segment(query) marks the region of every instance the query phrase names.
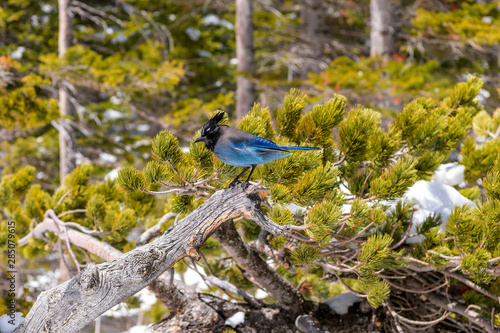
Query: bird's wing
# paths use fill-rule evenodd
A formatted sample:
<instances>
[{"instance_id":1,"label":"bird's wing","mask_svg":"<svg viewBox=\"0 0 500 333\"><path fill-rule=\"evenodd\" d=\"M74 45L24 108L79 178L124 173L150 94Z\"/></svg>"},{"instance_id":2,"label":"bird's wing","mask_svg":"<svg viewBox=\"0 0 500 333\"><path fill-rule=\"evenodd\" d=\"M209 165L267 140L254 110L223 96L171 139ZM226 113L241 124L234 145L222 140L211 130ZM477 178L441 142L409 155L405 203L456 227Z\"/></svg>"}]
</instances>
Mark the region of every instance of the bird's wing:
<instances>
[{"instance_id":1,"label":"bird's wing","mask_svg":"<svg viewBox=\"0 0 500 333\"><path fill-rule=\"evenodd\" d=\"M260 150L271 151L288 152L288 149L284 147L280 146L269 140L259 137L255 137L253 140L247 143L248 146L259 149Z\"/></svg>"}]
</instances>

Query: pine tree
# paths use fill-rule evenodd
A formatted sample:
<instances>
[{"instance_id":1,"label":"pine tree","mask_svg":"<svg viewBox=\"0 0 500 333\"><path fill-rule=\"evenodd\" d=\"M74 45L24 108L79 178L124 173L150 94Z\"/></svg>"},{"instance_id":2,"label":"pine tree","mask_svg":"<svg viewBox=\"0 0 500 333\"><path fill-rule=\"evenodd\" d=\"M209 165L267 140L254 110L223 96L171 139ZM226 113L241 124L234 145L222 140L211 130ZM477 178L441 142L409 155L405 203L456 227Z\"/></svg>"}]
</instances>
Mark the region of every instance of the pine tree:
<instances>
[{"instance_id":1,"label":"pine tree","mask_svg":"<svg viewBox=\"0 0 500 333\"><path fill-rule=\"evenodd\" d=\"M307 96L297 90L290 90L274 118L269 109L256 104L240 123L241 128L283 144L308 144L322 147L323 151L305 151L258 167L252 177L252 186L227 189L228 184L240 170L221 163L202 145L191 143L188 150L182 149L177 137L169 131L162 131L153 138L151 149L152 160L142 169L122 168L116 181L93 182L90 178L91 167L82 165L66 178L60 188L52 195L33 182L35 169L28 167L2 179L0 186L0 202L5 216L17 222L23 255L30 259L44 254L51 247L60 247L69 253L81 271L71 283L59 286L55 293L71 287L71 295L78 295L80 288L98 293L101 289L93 282L111 273L115 267L130 267L134 270L115 279L134 279L134 284L124 288L117 284L110 286L108 298L119 291L124 299L148 284L172 312L170 319L153 327L158 330L188 320L198 330L222 330L228 312L215 313L209 302L249 314L260 313L260 319L244 324L255 328L270 325L263 313L276 308L280 318L270 316L282 328L294 329L304 320L327 330L342 317L331 312L327 317L321 303L346 290L360 297L377 317L389 316L383 327L387 331L434 325L435 318L444 326L448 317L435 314L438 309L454 312L453 324L469 322L485 331L491 331L490 315L498 300L499 229L498 222L500 163L498 158L483 180L484 194L477 207L457 206L445 222L438 216L431 216L416 229L423 241L408 245L413 214L420 209L401 197L417 180L429 180L433 172L466 136L470 127L479 128L483 110L476 97L483 84L480 79L471 76L467 81L456 85L451 95L440 101L421 98L410 102L389 126L382 128L380 113L361 106L346 110L347 99L339 94L305 112ZM195 263L182 257L186 256L201 260L210 292L224 290L230 297L245 302L238 305L210 296L211 301L177 281L170 286L167 274L160 275L167 259L181 272ZM136 226L144 232L135 243L127 237ZM253 297L258 288L265 288L269 296L261 302ZM402 296L406 305L419 307L418 317L402 307ZM23 329L29 329L30 319L40 308L34 307ZM73 307L86 298L85 293L71 301ZM60 313L53 313L53 322L60 326ZM66 239L55 226L66 230ZM116 261L96 265L104 259ZM467 306L479 309L471 314ZM163 236L145 245L168 229ZM41 296L39 305L48 300ZM64 308L64 297L58 307ZM460 290L450 294L449 288Z\"/></svg>"}]
</instances>

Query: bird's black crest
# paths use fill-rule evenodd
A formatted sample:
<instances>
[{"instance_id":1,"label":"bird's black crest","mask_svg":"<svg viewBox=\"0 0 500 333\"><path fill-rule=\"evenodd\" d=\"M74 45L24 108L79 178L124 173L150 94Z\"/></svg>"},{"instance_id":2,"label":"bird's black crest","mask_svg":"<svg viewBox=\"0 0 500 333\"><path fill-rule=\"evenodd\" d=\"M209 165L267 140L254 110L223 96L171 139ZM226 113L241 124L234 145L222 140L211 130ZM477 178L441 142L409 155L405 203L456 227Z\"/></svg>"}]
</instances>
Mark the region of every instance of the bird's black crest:
<instances>
[{"instance_id":1,"label":"bird's black crest","mask_svg":"<svg viewBox=\"0 0 500 333\"><path fill-rule=\"evenodd\" d=\"M225 113L226 112L220 112L218 113L208 121L212 123L214 124L217 124L223 120Z\"/></svg>"},{"instance_id":2,"label":"bird's black crest","mask_svg":"<svg viewBox=\"0 0 500 333\"><path fill-rule=\"evenodd\" d=\"M212 136L218 133L219 131L218 125L223 119L225 115L225 113L223 112L219 112L206 122L203 127L201 133L202 136Z\"/></svg>"}]
</instances>

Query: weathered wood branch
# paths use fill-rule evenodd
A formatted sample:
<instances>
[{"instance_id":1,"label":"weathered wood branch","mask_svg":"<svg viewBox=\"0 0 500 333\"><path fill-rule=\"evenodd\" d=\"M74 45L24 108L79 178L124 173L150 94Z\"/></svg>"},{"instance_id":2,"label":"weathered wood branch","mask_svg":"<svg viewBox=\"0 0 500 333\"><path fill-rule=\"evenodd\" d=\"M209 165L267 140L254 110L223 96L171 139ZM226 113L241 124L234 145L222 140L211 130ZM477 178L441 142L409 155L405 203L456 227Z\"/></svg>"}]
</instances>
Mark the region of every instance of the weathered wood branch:
<instances>
[{"instance_id":1,"label":"weathered wood branch","mask_svg":"<svg viewBox=\"0 0 500 333\"><path fill-rule=\"evenodd\" d=\"M231 257L238 262L243 269L260 285L269 293L277 299L280 305L295 315L307 312L312 304L305 301L301 294L295 288L291 283L275 270L270 267L260 256L258 252L249 247L241 238L234 226L233 221L227 221L214 233L213 237L220 242Z\"/></svg>"},{"instance_id":2,"label":"weathered wood branch","mask_svg":"<svg viewBox=\"0 0 500 333\"><path fill-rule=\"evenodd\" d=\"M201 206L185 218L169 228L164 235L150 243L129 252L112 261L97 265L91 264L72 279L40 295L28 315L15 332L76 332L108 309L138 292L150 283L184 256L199 257L198 251L205 241L221 224L230 219L242 216L253 220L270 233L283 235L287 233L286 227L277 225L270 221L260 208L260 196L239 185L224 191L217 192Z\"/></svg>"},{"instance_id":3,"label":"weathered wood branch","mask_svg":"<svg viewBox=\"0 0 500 333\"><path fill-rule=\"evenodd\" d=\"M450 301L433 293L427 295L428 300L434 304L449 311L459 314L469 319L473 323L484 329L485 332L492 333L496 333L500 332L500 329L494 327L487 319L483 317L477 312L471 309L466 306L455 301L450 302Z\"/></svg>"}]
</instances>

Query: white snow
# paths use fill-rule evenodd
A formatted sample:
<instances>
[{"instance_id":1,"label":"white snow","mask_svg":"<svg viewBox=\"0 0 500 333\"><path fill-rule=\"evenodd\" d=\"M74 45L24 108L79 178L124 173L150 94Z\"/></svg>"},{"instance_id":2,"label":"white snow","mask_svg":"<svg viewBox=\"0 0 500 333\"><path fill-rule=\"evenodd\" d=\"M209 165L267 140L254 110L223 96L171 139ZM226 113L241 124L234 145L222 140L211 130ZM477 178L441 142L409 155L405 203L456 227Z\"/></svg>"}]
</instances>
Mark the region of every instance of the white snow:
<instances>
[{"instance_id":1,"label":"white snow","mask_svg":"<svg viewBox=\"0 0 500 333\"><path fill-rule=\"evenodd\" d=\"M283 204L293 213L291 214L298 215L303 215L306 209L305 208L294 203L285 203L287 204Z\"/></svg>"},{"instance_id":2,"label":"white snow","mask_svg":"<svg viewBox=\"0 0 500 333\"><path fill-rule=\"evenodd\" d=\"M146 325L138 325L131 327L128 331L124 331L121 333L141 333L145 332L145 330L149 327Z\"/></svg>"},{"instance_id":3,"label":"white snow","mask_svg":"<svg viewBox=\"0 0 500 333\"><path fill-rule=\"evenodd\" d=\"M119 44L123 43L127 41L129 37L121 32L120 32L111 40L112 44Z\"/></svg>"},{"instance_id":4,"label":"white snow","mask_svg":"<svg viewBox=\"0 0 500 333\"><path fill-rule=\"evenodd\" d=\"M239 311L225 321L225 325L231 326L231 327L235 328L239 325L244 323L245 316L244 312L240 311Z\"/></svg>"},{"instance_id":5,"label":"white snow","mask_svg":"<svg viewBox=\"0 0 500 333\"><path fill-rule=\"evenodd\" d=\"M102 153L99 154L99 159L104 162L106 162L113 163L117 161L117 157L111 154L102 152L104 153Z\"/></svg>"},{"instance_id":6,"label":"white snow","mask_svg":"<svg viewBox=\"0 0 500 333\"><path fill-rule=\"evenodd\" d=\"M143 289L134 295L139 298L141 303L139 308L129 309L124 303L120 303L105 312L102 316L119 317L128 317L150 310L152 305L157 301L156 296L146 289Z\"/></svg>"},{"instance_id":7,"label":"white snow","mask_svg":"<svg viewBox=\"0 0 500 333\"><path fill-rule=\"evenodd\" d=\"M121 103L121 102L120 98L116 97L117 96L113 96L110 98L110 102L116 105L122 104Z\"/></svg>"},{"instance_id":8,"label":"white snow","mask_svg":"<svg viewBox=\"0 0 500 333\"><path fill-rule=\"evenodd\" d=\"M472 207L476 207L475 203L461 195L457 190L450 186L430 181L418 181L405 193L404 197L408 200L412 200L416 203L415 207L418 209L413 216L413 222L410 234L415 233L417 226L423 223L427 217L433 213L437 214L441 214L441 218L444 224L448 216L456 205L470 204ZM408 244L419 243L423 238L423 236L410 237L406 242Z\"/></svg>"},{"instance_id":9,"label":"white snow","mask_svg":"<svg viewBox=\"0 0 500 333\"><path fill-rule=\"evenodd\" d=\"M107 181L108 180L112 180L116 179L117 175L118 177L118 172L120 169L121 168L117 168L112 170L103 178Z\"/></svg>"},{"instance_id":10,"label":"white snow","mask_svg":"<svg viewBox=\"0 0 500 333\"><path fill-rule=\"evenodd\" d=\"M47 14L52 12L55 8L55 6L48 4L43 4L41 7L42 11Z\"/></svg>"},{"instance_id":11,"label":"white snow","mask_svg":"<svg viewBox=\"0 0 500 333\"><path fill-rule=\"evenodd\" d=\"M26 50L26 48L22 46L19 46L16 50L11 53L11 58L16 60L21 59L23 54Z\"/></svg>"},{"instance_id":12,"label":"white snow","mask_svg":"<svg viewBox=\"0 0 500 333\"><path fill-rule=\"evenodd\" d=\"M225 27L228 29L233 30L234 28L234 26L228 21L224 19L222 19L216 15L214 14L210 14L202 18L202 20L204 25L216 25Z\"/></svg>"},{"instance_id":13,"label":"white snow","mask_svg":"<svg viewBox=\"0 0 500 333\"><path fill-rule=\"evenodd\" d=\"M255 298L259 299L263 299L267 297L268 295L268 293L261 289L257 289L256 293L255 294Z\"/></svg>"},{"instance_id":14,"label":"white snow","mask_svg":"<svg viewBox=\"0 0 500 333\"><path fill-rule=\"evenodd\" d=\"M460 185L464 183L464 173L465 167L457 162L452 162L454 163L449 163L440 165L434 173L434 177L433 180L438 183L453 186Z\"/></svg>"},{"instance_id":15,"label":"white snow","mask_svg":"<svg viewBox=\"0 0 500 333\"><path fill-rule=\"evenodd\" d=\"M121 119L125 118L125 117L124 113L116 110L111 109L107 109L104 113L104 118L111 120Z\"/></svg>"},{"instance_id":16,"label":"white snow","mask_svg":"<svg viewBox=\"0 0 500 333\"><path fill-rule=\"evenodd\" d=\"M144 132L148 131L150 129L150 125L146 124L141 124L137 125L137 131Z\"/></svg>"},{"instance_id":17,"label":"white snow","mask_svg":"<svg viewBox=\"0 0 500 333\"><path fill-rule=\"evenodd\" d=\"M185 32L192 41L198 41L201 36L201 32L199 30L192 27L187 27L189 28L186 28L184 32Z\"/></svg>"},{"instance_id":18,"label":"white snow","mask_svg":"<svg viewBox=\"0 0 500 333\"><path fill-rule=\"evenodd\" d=\"M174 278L179 279L177 280L183 280L187 286L194 289L199 290L203 287L207 287L207 286L204 281L197 272L190 268L186 268L188 269L182 274L182 279L179 273L175 271ZM202 267L198 265L196 265L197 270L203 275L205 276L204 271Z\"/></svg>"},{"instance_id":19,"label":"white snow","mask_svg":"<svg viewBox=\"0 0 500 333\"><path fill-rule=\"evenodd\" d=\"M0 316L0 332L3 333L10 333L14 331L20 324L24 318L22 316L24 315L20 312L15 312L12 316L12 318L10 314L6 314L2 316Z\"/></svg>"},{"instance_id":20,"label":"white snow","mask_svg":"<svg viewBox=\"0 0 500 333\"><path fill-rule=\"evenodd\" d=\"M354 304L363 300L362 298L358 297L351 292L347 292L334 297L324 302L326 304L337 314L344 315L348 313L348 309Z\"/></svg>"}]
</instances>

